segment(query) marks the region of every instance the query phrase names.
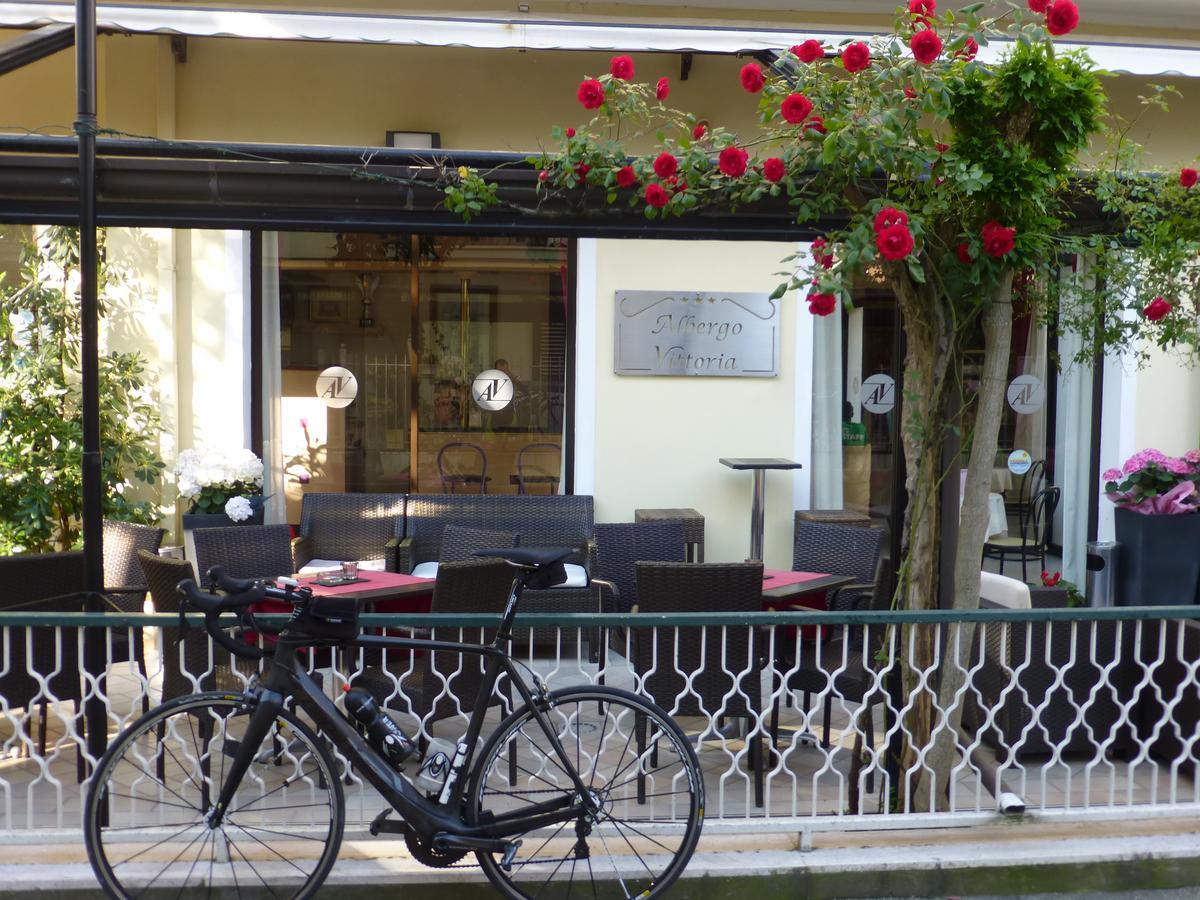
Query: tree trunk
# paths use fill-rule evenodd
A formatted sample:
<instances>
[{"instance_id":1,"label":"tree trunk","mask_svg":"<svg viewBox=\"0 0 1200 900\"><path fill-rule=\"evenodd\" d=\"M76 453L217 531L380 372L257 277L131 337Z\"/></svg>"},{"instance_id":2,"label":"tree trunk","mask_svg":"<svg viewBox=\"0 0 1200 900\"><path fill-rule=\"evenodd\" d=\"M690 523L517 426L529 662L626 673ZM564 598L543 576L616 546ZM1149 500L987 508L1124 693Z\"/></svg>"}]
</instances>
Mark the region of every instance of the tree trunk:
<instances>
[{"instance_id":1,"label":"tree trunk","mask_svg":"<svg viewBox=\"0 0 1200 900\"><path fill-rule=\"evenodd\" d=\"M1013 275L1009 270L995 288L983 316L985 351L967 473L963 494L955 558L953 609L975 609L979 601L981 551L987 536L988 496L1006 395L1012 327L1012 305L1011 294ZM971 664L971 649L975 636L974 622L949 626L941 665L937 707L939 716L922 775L933 778L928 787L922 782L916 796L926 798L932 795L938 809L948 806L948 788L957 759L957 736L961 724L965 675Z\"/></svg>"}]
</instances>

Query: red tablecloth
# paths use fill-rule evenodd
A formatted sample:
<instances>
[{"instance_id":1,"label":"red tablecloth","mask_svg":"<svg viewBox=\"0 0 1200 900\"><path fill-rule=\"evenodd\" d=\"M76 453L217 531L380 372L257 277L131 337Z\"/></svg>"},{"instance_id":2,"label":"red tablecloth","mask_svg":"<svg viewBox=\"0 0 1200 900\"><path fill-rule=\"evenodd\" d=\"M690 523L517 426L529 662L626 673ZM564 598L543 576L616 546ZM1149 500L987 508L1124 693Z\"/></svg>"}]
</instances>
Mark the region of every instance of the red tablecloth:
<instances>
[{"instance_id":1,"label":"red tablecloth","mask_svg":"<svg viewBox=\"0 0 1200 900\"><path fill-rule=\"evenodd\" d=\"M405 587L419 584L428 585L431 592L435 580L406 574L388 572L360 571L357 577L361 580L348 584L333 586L324 586L316 583L316 576L299 579L302 585L311 587L316 596L329 596L392 587Z\"/></svg>"},{"instance_id":2,"label":"red tablecloth","mask_svg":"<svg viewBox=\"0 0 1200 900\"><path fill-rule=\"evenodd\" d=\"M827 591L821 589L806 593L802 593L785 598L763 596L763 607L765 611L773 611L778 609L787 610L794 606L801 606L822 611L827 609ZM764 568L763 591L791 585L801 585L805 582L827 577L826 573L816 573ZM801 634L804 639L811 640L816 638L822 626L801 626Z\"/></svg>"}]
</instances>

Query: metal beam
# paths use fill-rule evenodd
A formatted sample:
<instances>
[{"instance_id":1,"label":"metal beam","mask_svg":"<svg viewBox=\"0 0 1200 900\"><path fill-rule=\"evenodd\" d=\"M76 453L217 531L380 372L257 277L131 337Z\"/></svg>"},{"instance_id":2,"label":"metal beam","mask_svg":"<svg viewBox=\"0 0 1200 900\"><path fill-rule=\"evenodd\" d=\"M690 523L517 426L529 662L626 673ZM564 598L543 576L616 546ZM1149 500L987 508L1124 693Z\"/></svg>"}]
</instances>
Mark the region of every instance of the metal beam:
<instances>
[{"instance_id":1,"label":"metal beam","mask_svg":"<svg viewBox=\"0 0 1200 900\"><path fill-rule=\"evenodd\" d=\"M0 45L0 75L18 69L52 54L72 46L75 40L75 27L68 24L48 25L21 35Z\"/></svg>"}]
</instances>

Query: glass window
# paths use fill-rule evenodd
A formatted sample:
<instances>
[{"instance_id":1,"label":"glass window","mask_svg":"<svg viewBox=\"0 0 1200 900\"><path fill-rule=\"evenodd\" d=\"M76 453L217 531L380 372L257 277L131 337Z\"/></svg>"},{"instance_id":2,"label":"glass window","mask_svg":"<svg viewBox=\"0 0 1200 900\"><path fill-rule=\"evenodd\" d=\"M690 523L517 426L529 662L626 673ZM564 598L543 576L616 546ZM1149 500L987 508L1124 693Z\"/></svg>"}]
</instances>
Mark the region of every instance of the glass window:
<instances>
[{"instance_id":1,"label":"glass window","mask_svg":"<svg viewBox=\"0 0 1200 900\"><path fill-rule=\"evenodd\" d=\"M278 303L279 417L271 445L280 448L288 521L298 522L301 497L309 491L392 492L561 492L567 313L566 240L451 237L415 235L285 233L267 237L276 241L278 286L273 297L268 273L264 303ZM265 267L272 265L271 254L264 252Z\"/></svg>"}]
</instances>

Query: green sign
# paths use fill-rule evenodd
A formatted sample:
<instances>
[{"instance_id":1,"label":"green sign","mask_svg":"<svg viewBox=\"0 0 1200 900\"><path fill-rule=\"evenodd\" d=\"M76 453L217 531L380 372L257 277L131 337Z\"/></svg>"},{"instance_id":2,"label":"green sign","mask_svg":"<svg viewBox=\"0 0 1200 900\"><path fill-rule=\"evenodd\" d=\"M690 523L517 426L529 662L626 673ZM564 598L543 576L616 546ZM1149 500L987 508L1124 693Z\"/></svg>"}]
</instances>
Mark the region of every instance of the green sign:
<instances>
[{"instance_id":1,"label":"green sign","mask_svg":"<svg viewBox=\"0 0 1200 900\"><path fill-rule=\"evenodd\" d=\"M842 441L844 446L864 446L868 443L866 427L862 423L850 422L843 422Z\"/></svg>"}]
</instances>

